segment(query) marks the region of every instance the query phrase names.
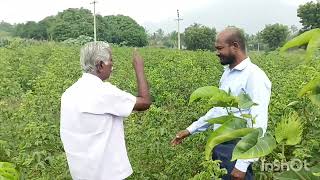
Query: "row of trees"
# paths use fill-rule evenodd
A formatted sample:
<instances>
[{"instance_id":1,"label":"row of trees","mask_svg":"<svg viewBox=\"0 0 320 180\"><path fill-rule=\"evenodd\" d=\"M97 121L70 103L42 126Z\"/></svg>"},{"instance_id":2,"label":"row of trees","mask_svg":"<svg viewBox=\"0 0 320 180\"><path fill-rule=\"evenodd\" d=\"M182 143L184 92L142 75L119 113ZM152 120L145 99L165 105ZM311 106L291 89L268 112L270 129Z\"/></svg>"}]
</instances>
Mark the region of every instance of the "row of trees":
<instances>
[{"instance_id":1,"label":"row of trees","mask_svg":"<svg viewBox=\"0 0 320 180\"><path fill-rule=\"evenodd\" d=\"M294 35L294 32L291 32L287 26L280 24L275 24L271 25L267 25L262 31L252 35L247 34L243 31L247 41L247 46L248 50L273 50L283 45L286 40L290 37ZM211 28L200 24L195 23L185 29L185 32L181 34L181 39L183 47L189 50L195 50L199 49L206 50L214 50L214 45L215 39L217 32L215 28ZM158 47L177 48L177 32L175 31L165 35L163 30L159 29L152 35L148 37L149 45Z\"/></svg>"},{"instance_id":2,"label":"row of trees","mask_svg":"<svg viewBox=\"0 0 320 180\"><path fill-rule=\"evenodd\" d=\"M308 30L316 28L320 28L320 2L309 2L298 7L297 16L301 19L300 22L304 27L299 31L297 27L293 25L289 27L278 23L274 24L266 25L264 29L255 34L251 35L245 33L245 38L246 36L248 50L274 50L281 46L288 40ZM185 32L181 34L182 46L183 46L190 50L203 49L208 50L212 50L213 42L217 31L213 28L208 27L198 24L194 24L185 29ZM165 35L163 30L159 29L152 35L149 36L149 45L154 46L163 46L171 48L173 47L177 47L177 32L174 31L166 35Z\"/></svg>"},{"instance_id":3,"label":"row of trees","mask_svg":"<svg viewBox=\"0 0 320 180\"><path fill-rule=\"evenodd\" d=\"M18 24L12 29L8 29L16 36L33 39L44 40L64 41L70 38L77 39L80 35L93 37L93 15L90 10L84 9L75 9L71 8L59 13L55 16L49 16L38 22L30 21L26 23ZM145 29L141 26L134 20L127 16L119 15L105 16L97 15L96 19L97 25L97 39L113 43L139 47L147 45L147 35Z\"/></svg>"},{"instance_id":4,"label":"row of trees","mask_svg":"<svg viewBox=\"0 0 320 180\"><path fill-rule=\"evenodd\" d=\"M2 21L0 24L0 34L11 32L11 34L25 38L44 40L48 40L63 41L72 39L76 39L80 36L88 37L93 37L93 16L90 10L82 9L68 9L59 13L55 16L50 16L45 18L39 22L30 21L23 24L12 25ZM97 15L96 19L97 23L97 39L122 45L142 47L148 44L151 46L173 48L177 48L177 34L176 30L166 35L161 28L152 34L147 35L146 30L130 17L121 15L113 16L105 16ZM301 5L298 9L297 16L300 17L303 27L298 33L298 28L294 26L289 27L281 24L268 25L261 31L253 35L245 34L247 41L248 50L274 50L283 45L285 41L307 30L320 27L320 3L311 2ZM181 43L183 47L189 50L195 50L199 49L208 50L213 50L213 43L217 32L215 28L207 27L196 23L186 28L184 33L181 33Z\"/></svg>"}]
</instances>

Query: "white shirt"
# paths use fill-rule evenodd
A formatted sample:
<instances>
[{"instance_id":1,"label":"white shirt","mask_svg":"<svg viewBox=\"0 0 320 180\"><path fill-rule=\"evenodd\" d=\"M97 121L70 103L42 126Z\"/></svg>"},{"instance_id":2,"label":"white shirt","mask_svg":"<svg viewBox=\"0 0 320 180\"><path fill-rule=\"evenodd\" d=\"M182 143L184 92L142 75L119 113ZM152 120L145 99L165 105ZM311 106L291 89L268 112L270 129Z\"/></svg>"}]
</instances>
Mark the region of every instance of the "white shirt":
<instances>
[{"instance_id":1,"label":"white shirt","mask_svg":"<svg viewBox=\"0 0 320 180\"><path fill-rule=\"evenodd\" d=\"M268 122L268 107L270 99L271 93L271 82L263 71L257 66L251 62L249 57L232 69L230 69L227 66L220 80L220 86L219 88L227 92L228 92L230 88L232 95L237 96L243 91L248 94L251 98L253 102L257 103L258 105L246 110L242 110L242 114L251 114L254 118L256 115L256 123L252 126L256 128L261 127L265 133ZM196 121L191 124L187 129L191 134L198 132L204 131L211 125L205 121L213 118L222 116L228 114L224 108L220 107L214 107L208 111L205 115L201 117ZM241 171L246 173L247 167L254 161L258 159L254 159L242 160L237 160L235 167ZM236 116L240 116L240 110L234 109L232 111ZM252 123L251 120L248 120L248 127L251 127ZM216 124L214 126L214 130L222 125Z\"/></svg>"},{"instance_id":2,"label":"white shirt","mask_svg":"<svg viewBox=\"0 0 320 180\"><path fill-rule=\"evenodd\" d=\"M132 169L128 158L125 144L123 122L123 118L130 115L136 102L136 97L119 89L108 82L104 83L100 78L91 74L85 73L80 79L63 93L61 100L61 113L60 134L66 155L71 175L73 179L90 180L117 180L124 179L132 173Z\"/></svg>"}]
</instances>

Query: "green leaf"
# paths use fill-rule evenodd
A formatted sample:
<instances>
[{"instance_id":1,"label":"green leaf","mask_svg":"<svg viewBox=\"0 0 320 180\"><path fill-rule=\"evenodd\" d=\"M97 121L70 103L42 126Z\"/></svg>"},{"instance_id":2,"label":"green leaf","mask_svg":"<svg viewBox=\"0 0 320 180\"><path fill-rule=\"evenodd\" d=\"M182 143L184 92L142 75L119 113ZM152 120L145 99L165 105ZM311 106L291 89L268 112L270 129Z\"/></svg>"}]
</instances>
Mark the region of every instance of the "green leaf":
<instances>
[{"instance_id":1,"label":"green leaf","mask_svg":"<svg viewBox=\"0 0 320 180\"><path fill-rule=\"evenodd\" d=\"M201 87L194 91L191 95L189 100L189 104L195 101L196 100L203 98L207 98L209 99L213 96L217 94L218 94L222 93L219 91L222 91L218 88L214 86L204 86L206 87Z\"/></svg>"},{"instance_id":2,"label":"green leaf","mask_svg":"<svg viewBox=\"0 0 320 180\"><path fill-rule=\"evenodd\" d=\"M308 44L306 51L305 58L306 61L310 61L312 58L316 56L316 52L319 52L320 50L320 30L318 27L317 29L313 29L302 34L294 38L285 44L280 50L280 52L283 52L290 48L301 46L307 44Z\"/></svg>"},{"instance_id":3,"label":"green leaf","mask_svg":"<svg viewBox=\"0 0 320 180\"><path fill-rule=\"evenodd\" d=\"M314 35L310 40L307 47L306 52L306 60L309 61L313 59L316 55L316 52L319 50L320 46L320 32L319 30L319 34Z\"/></svg>"},{"instance_id":4,"label":"green leaf","mask_svg":"<svg viewBox=\"0 0 320 180\"><path fill-rule=\"evenodd\" d=\"M206 121L210 124L222 124L233 119L236 119L245 120L243 119L233 115L224 115L226 116L222 116L214 118L208 120Z\"/></svg>"},{"instance_id":5,"label":"green leaf","mask_svg":"<svg viewBox=\"0 0 320 180\"><path fill-rule=\"evenodd\" d=\"M222 107L238 107L238 102L237 98L226 92L222 90L219 90L221 91L210 98L209 103L211 106Z\"/></svg>"},{"instance_id":6,"label":"green leaf","mask_svg":"<svg viewBox=\"0 0 320 180\"><path fill-rule=\"evenodd\" d=\"M238 102L238 108L242 109L246 109L250 108L255 105L259 105L255 103L254 103L250 97L249 95L244 92L242 92L237 96Z\"/></svg>"},{"instance_id":7,"label":"green leaf","mask_svg":"<svg viewBox=\"0 0 320 180\"><path fill-rule=\"evenodd\" d=\"M309 95L309 99L310 99L312 103L320 107L320 94L315 94L317 95Z\"/></svg>"},{"instance_id":8,"label":"green leaf","mask_svg":"<svg viewBox=\"0 0 320 180\"><path fill-rule=\"evenodd\" d=\"M250 119L252 118L252 115L250 114L241 114L242 117Z\"/></svg>"},{"instance_id":9,"label":"green leaf","mask_svg":"<svg viewBox=\"0 0 320 180\"><path fill-rule=\"evenodd\" d=\"M305 95L307 95L309 99L310 99L312 103L320 107L320 77L318 77L312 80L303 87L299 93L298 96L301 97Z\"/></svg>"},{"instance_id":10,"label":"green leaf","mask_svg":"<svg viewBox=\"0 0 320 180\"><path fill-rule=\"evenodd\" d=\"M289 49L290 48L301 46L307 44L311 39L311 38L320 33L320 29L318 28L316 29L315 29L305 32L289 41L279 50L282 52L283 52Z\"/></svg>"},{"instance_id":11,"label":"green leaf","mask_svg":"<svg viewBox=\"0 0 320 180\"><path fill-rule=\"evenodd\" d=\"M303 95L312 94L319 94L320 92L320 77L318 77L312 80L303 87L298 94L299 97L302 97Z\"/></svg>"},{"instance_id":12,"label":"green leaf","mask_svg":"<svg viewBox=\"0 0 320 180\"><path fill-rule=\"evenodd\" d=\"M290 102L286 107L294 106L298 104L300 102L298 101L292 101L294 102Z\"/></svg>"},{"instance_id":13,"label":"green leaf","mask_svg":"<svg viewBox=\"0 0 320 180\"><path fill-rule=\"evenodd\" d=\"M19 174L17 170L16 170L14 165L12 163L4 162L0 162L0 179L5 178L3 179L10 180L18 180L19 178Z\"/></svg>"},{"instance_id":14,"label":"green leaf","mask_svg":"<svg viewBox=\"0 0 320 180\"><path fill-rule=\"evenodd\" d=\"M230 95L226 92L214 86L207 86L199 88L192 93L189 100L189 104L199 99L207 99L210 106L227 107L237 107L238 103L237 104L237 99L231 95Z\"/></svg>"},{"instance_id":15,"label":"green leaf","mask_svg":"<svg viewBox=\"0 0 320 180\"><path fill-rule=\"evenodd\" d=\"M205 150L205 155L207 160L209 160L211 155L212 149L217 145L221 143L235 139L243 136L252 131L254 130L250 128L244 128L248 125L247 124L246 120L240 118L236 119L235 118L226 122L221 126L219 128L212 132L208 139Z\"/></svg>"},{"instance_id":16,"label":"green leaf","mask_svg":"<svg viewBox=\"0 0 320 180\"><path fill-rule=\"evenodd\" d=\"M262 130L263 129L259 128L247 135L242 138L237 144L233 152L231 161L233 161L237 159L245 159L256 158L268 155L270 153L276 148L276 142L272 135L266 133L264 137L260 137L262 133Z\"/></svg>"},{"instance_id":17,"label":"green leaf","mask_svg":"<svg viewBox=\"0 0 320 180\"><path fill-rule=\"evenodd\" d=\"M295 145L299 143L300 143L302 137L303 127L303 126L299 117L297 113L291 113L291 114L284 116L280 123L278 123L275 129L275 136L278 143L282 143L283 142L287 145Z\"/></svg>"},{"instance_id":18,"label":"green leaf","mask_svg":"<svg viewBox=\"0 0 320 180\"><path fill-rule=\"evenodd\" d=\"M250 128L241 128L243 129L238 129L233 131L222 134L213 138L209 141L208 141L206 146L205 151L206 160L209 160L211 158L211 154L214 147L219 144L229 141L239 138L240 138L254 131L254 129Z\"/></svg>"}]
</instances>

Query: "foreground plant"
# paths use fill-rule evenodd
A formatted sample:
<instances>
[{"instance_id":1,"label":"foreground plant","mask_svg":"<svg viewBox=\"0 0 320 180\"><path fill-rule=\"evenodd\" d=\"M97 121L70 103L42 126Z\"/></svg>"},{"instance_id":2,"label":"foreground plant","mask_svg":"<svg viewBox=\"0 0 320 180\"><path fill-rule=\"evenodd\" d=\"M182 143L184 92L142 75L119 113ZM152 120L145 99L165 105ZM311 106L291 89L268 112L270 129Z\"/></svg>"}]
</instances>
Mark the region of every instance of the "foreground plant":
<instances>
[{"instance_id":1,"label":"foreground plant","mask_svg":"<svg viewBox=\"0 0 320 180\"><path fill-rule=\"evenodd\" d=\"M200 99L206 101L209 107L221 107L225 108L228 113L228 115L215 118L208 120L208 123L212 124L222 124L219 128L212 132L207 142L205 150L205 159L210 161L213 148L219 144L229 141L237 139L242 138L237 144L234 149L232 156L232 161L239 159L246 159L257 158L268 155L270 153L275 149L276 145L275 139L268 133L263 134L263 132L261 128L248 127L247 120L251 120L252 126L255 121L255 117L253 117L249 114L242 113L242 110L248 109L257 104L252 101L248 94L241 93L237 96L232 96L231 94L224 91L214 86L207 86L199 88L191 94L189 102L190 103ZM236 116L232 113L232 109L237 108L241 113L240 117Z\"/></svg>"},{"instance_id":2,"label":"foreground plant","mask_svg":"<svg viewBox=\"0 0 320 180\"><path fill-rule=\"evenodd\" d=\"M17 170L16 170L14 165L12 163L4 162L0 162L0 179L7 180L18 180L19 178L19 174Z\"/></svg>"}]
</instances>

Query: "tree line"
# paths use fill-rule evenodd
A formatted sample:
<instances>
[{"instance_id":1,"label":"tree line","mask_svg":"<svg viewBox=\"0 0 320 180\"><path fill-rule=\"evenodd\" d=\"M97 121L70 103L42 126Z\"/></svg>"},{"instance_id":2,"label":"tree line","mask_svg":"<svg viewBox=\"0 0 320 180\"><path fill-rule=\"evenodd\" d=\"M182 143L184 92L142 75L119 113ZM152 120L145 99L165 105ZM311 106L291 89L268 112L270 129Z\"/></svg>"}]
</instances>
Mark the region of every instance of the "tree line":
<instances>
[{"instance_id":1,"label":"tree line","mask_svg":"<svg viewBox=\"0 0 320 180\"><path fill-rule=\"evenodd\" d=\"M93 37L93 15L90 10L81 8L71 8L63 11L54 16L49 16L38 22L30 21L12 25L3 21L0 24L0 37L9 35L38 40L68 41L82 37ZM121 45L142 47L147 45L151 46L167 48L177 48L177 32L175 31L165 34L163 30L159 28L156 32L149 34L146 30L133 19L127 16L121 15L116 15L106 16L96 15L97 29L97 40L106 41L112 43ZM283 45L288 40L308 30L316 28L320 28L320 2L309 2L303 5L300 5L297 11L297 15L304 28L299 30L296 26L289 27L279 23L266 25L264 29L255 34L250 35L243 31L247 41L248 50L274 50ZM217 33L216 29L195 23L186 28L181 34L181 43L184 48L190 50L213 50L213 43Z\"/></svg>"}]
</instances>

